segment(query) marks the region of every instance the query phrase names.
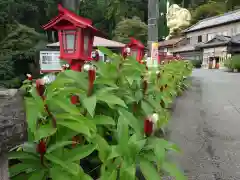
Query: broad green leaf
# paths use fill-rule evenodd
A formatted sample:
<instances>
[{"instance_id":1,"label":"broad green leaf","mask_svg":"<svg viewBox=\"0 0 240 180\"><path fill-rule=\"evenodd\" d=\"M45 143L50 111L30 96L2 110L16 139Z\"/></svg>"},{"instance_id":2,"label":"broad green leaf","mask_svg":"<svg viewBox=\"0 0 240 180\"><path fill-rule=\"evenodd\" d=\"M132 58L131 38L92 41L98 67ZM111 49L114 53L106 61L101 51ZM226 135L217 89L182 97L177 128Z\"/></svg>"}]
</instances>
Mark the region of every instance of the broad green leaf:
<instances>
[{"instance_id":1,"label":"broad green leaf","mask_svg":"<svg viewBox=\"0 0 240 180\"><path fill-rule=\"evenodd\" d=\"M114 105L119 105L123 107L127 107L124 101L117 96L109 94L104 94L106 95L97 96L97 100L100 101L107 103L109 106Z\"/></svg>"},{"instance_id":2,"label":"broad green leaf","mask_svg":"<svg viewBox=\"0 0 240 180\"><path fill-rule=\"evenodd\" d=\"M109 156L108 155L108 160L111 160L112 159L120 156L119 149L117 145L113 145L109 147L111 148L111 150Z\"/></svg>"},{"instance_id":3,"label":"broad green leaf","mask_svg":"<svg viewBox=\"0 0 240 180\"><path fill-rule=\"evenodd\" d=\"M41 125L37 130L35 134L35 140L37 141L42 139L43 138L51 136L56 133L57 129L52 127L51 128L51 124L46 124L48 125Z\"/></svg>"},{"instance_id":4,"label":"broad green leaf","mask_svg":"<svg viewBox=\"0 0 240 180\"><path fill-rule=\"evenodd\" d=\"M13 159L17 159L22 160L20 159L25 159L40 160L38 159L40 158L35 155L30 153L24 152L19 152L13 151L8 153L8 158L9 160Z\"/></svg>"},{"instance_id":5,"label":"broad green leaf","mask_svg":"<svg viewBox=\"0 0 240 180\"><path fill-rule=\"evenodd\" d=\"M136 170L136 164L132 164L130 165L125 162L127 161L123 161L122 166L121 164L120 175L120 179L121 179L125 180L123 179L130 180L135 180L136 178L136 174L135 176Z\"/></svg>"},{"instance_id":6,"label":"broad green leaf","mask_svg":"<svg viewBox=\"0 0 240 180\"><path fill-rule=\"evenodd\" d=\"M141 100L141 106L143 110L144 111L146 116L148 116L152 114L153 114L153 109L151 105L143 100L142 102Z\"/></svg>"},{"instance_id":7,"label":"broad green leaf","mask_svg":"<svg viewBox=\"0 0 240 180\"><path fill-rule=\"evenodd\" d=\"M45 180L46 177L45 176L46 170L42 169L43 170L37 170L32 173L31 174L30 178L27 180Z\"/></svg>"},{"instance_id":8,"label":"broad green leaf","mask_svg":"<svg viewBox=\"0 0 240 180\"><path fill-rule=\"evenodd\" d=\"M63 121L59 121L57 122L59 126L60 125L66 127L80 133L88 136L89 138L91 135L90 130L87 125L86 125L80 121L79 122L67 120Z\"/></svg>"},{"instance_id":9,"label":"broad green leaf","mask_svg":"<svg viewBox=\"0 0 240 180\"><path fill-rule=\"evenodd\" d=\"M118 121L117 127L118 139L118 143L120 150L121 148L121 153L125 153L128 147L127 145L126 147L126 142L128 142L129 138L129 131L128 122L124 120L124 119L123 115L120 115Z\"/></svg>"},{"instance_id":10,"label":"broad green leaf","mask_svg":"<svg viewBox=\"0 0 240 180\"><path fill-rule=\"evenodd\" d=\"M141 121L140 121L134 117L134 115L126 110L122 108L119 108L119 112L120 116L122 116L125 121L132 127L139 137L140 135L141 137L141 131L142 129L140 125Z\"/></svg>"},{"instance_id":11,"label":"broad green leaf","mask_svg":"<svg viewBox=\"0 0 240 180\"><path fill-rule=\"evenodd\" d=\"M96 115L93 119L94 123L97 125L115 125L116 124L112 117L103 115Z\"/></svg>"},{"instance_id":12,"label":"broad green leaf","mask_svg":"<svg viewBox=\"0 0 240 180\"><path fill-rule=\"evenodd\" d=\"M31 163L20 163L15 165L14 165L9 168L10 176L11 177L15 176L19 174L27 171L28 170L35 171L33 170L38 169L42 167L40 165L36 163L37 164Z\"/></svg>"},{"instance_id":13,"label":"broad green leaf","mask_svg":"<svg viewBox=\"0 0 240 180\"><path fill-rule=\"evenodd\" d=\"M82 72L80 72L69 70L67 70L63 72L63 74L72 79L75 80L75 81L82 89L86 91L88 88L88 79L86 74Z\"/></svg>"},{"instance_id":14,"label":"broad green leaf","mask_svg":"<svg viewBox=\"0 0 240 180\"><path fill-rule=\"evenodd\" d=\"M143 174L146 179L147 180L159 180L161 179L160 175L157 171L155 167L148 161L142 159L140 162L140 168Z\"/></svg>"},{"instance_id":15,"label":"broad green leaf","mask_svg":"<svg viewBox=\"0 0 240 180\"><path fill-rule=\"evenodd\" d=\"M97 148L99 152L99 156L100 160L104 163L107 159L111 150L109 145L105 139L99 135L96 135L92 140L96 145L97 143Z\"/></svg>"},{"instance_id":16,"label":"broad green leaf","mask_svg":"<svg viewBox=\"0 0 240 180\"><path fill-rule=\"evenodd\" d=\"M50 161L60 166L68 172L72 174L72 175L76 175L80 172L79 165L79 164L74 163L66 161L62 161L62 160L50 154L45 154L45 157Z\"/></svg>"},{"instance_id":17,"label":"broad green leaf","mask_svg":"<svg viewBox=\"0 0 240 180\"><path fill-rule=\"evenodd\" d=\"M96 146L97 145L91 144L87 145L79 145L76 147L70 150L65 152L64 155L64 159L67 161L71 162L75 161L79 161L79 160L84 158L88 156L95 150Z\"/></svg>"},{"instance_id":18,"label":"broad green leaf","mask_svg":"<svg viewBox=\"0 0 240 180\"><path fill-rule=\"evenodd\" d=\"M84 100L83 98L83 104L84 106L92 117L94 116L96 105L97 100L95 95L92 96L88 97L87 96Z\"/></svg>"},{"instance_id":19,"label":"broad green leaf","mask_svg":"<svg viewBox=\"0 0 240 180\"><path fill-rule=\"evenodd\" d=\"M162 165L163 170L167 172L172 176L176 178L176 180L187 180L187 176L186 178L183 173L178 169L176 165L166 162L165 161Z\"/></svg>"},{"instance_id":20,"label":"broad green leaf","mask_svg":"<svg viewBox=\"0 0 240 180\"><path fill-rule=\"evenodd\" d=\"M80 114L80 112L76 106L70 103L71 102L67 100L67 97L54 96L56 97L50 101L52 102L48 102L56 105L65 111L71 114Z\"/></svg>"},{"instance_id":21,"label":"broad green leaf","mask_svg":"<svg viewBox=\"0 0 240 180\"><path fill-rule=\"evenodd\" d=\"M36 104L36 101L32 98L25 98L26 111L26 115L28 126L28 127L31 131L33 134L36 130L38 117L40 112L39 108Z\"/></svg>"},{"instance_id":22,"label":"broad green leaf","mask_svg":"<svg viewBox=\"0 0 240 180\"><path fill-rule=\"evenodd\" d=\"M63 141L61 142L57 142L57 143L52 145L48 147L47 152L48 153L50 153L58 149L59 148L61 148L65 146L69 145L73 143L72 141Z\"/></svg>"},{"instance_id":23,"label":"broad green leaf","mask_svg":"<svg viewBox=\"0 0 240 180\"><path fill-rule=\"evenodd\" d=\"M52 179L53 180L72 180L71 174L68 173L64 171L60 168L55 166L53 166L50 170L50 176Z\"/></svg>"},{"instance_id":24,"label":"broad green leaf","mask_svg":"<svg viewBox=\"0 0 240 180\"><path fill-rule=\"evenodd\" d=\"M54 116L58 119L57 123L59 123L61 121L71 121L76 122L81 124L85 124L83 125L89 128L89 130L90 130L94 132L96 131L96 126L94 122L92 122L92 119L89 119L79 113L80 114L75 115L67 113L61 113L63 114L58 114Z\"/></svg>"}]
</instances>

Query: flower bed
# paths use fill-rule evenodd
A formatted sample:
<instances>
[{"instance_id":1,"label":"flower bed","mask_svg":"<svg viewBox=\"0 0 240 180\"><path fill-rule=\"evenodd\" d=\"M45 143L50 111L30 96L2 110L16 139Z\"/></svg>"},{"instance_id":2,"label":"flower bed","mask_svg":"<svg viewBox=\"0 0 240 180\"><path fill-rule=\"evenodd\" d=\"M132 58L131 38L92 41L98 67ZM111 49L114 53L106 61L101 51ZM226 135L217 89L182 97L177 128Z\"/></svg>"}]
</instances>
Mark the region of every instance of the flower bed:
<instances>
[{"instance_id":1,"label":"flower bed","mask_svg":"<svg viewBox=\"0 0 240 180\"><path fill-rule=\"evenodd\" d=\"M28 142L9 153L10 160L20 160L10 168L11 179L44 180L48 179L59 180L88 180L92 179L111 180L136 180L136 167L139 167L146 180L160 179L160 173L164 171L179 180L186 179L174 164L170 163L166 158L167 151L180 151L176 145L163 139L154 136L154 131L165 127L169 119L169 107L176 96L180 94L186 86L184 79L190 75L192 68L191 64L185 61L172 61L157 69L147 69L145 65L138 62L130 57L126 59L104 48L98 48L113 61L110 63L98 62L94 64L97 70L93 67L86 72L77 72L69 70L61 72L51 84L44 85L37 81L36 85L30 81L22 87L28 91L25 98L28 127Z\"/></svg>"}]
</instances>

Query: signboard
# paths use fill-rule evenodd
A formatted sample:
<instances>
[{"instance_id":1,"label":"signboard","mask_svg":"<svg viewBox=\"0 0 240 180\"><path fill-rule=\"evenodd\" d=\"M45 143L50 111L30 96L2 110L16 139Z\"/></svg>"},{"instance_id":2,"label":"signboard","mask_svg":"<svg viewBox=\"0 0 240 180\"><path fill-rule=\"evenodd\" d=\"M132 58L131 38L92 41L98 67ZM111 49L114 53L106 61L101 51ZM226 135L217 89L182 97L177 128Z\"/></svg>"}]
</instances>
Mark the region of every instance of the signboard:
<instances>
[{"instance_id":1,"label":"signboard","mask_svg":"<svg viewBox=\"0 0 240 180\"><path fill-rule=\"evenodd\" d=\"M40 51L40 71L41 73L45 73L57 71L61 71L62 67L62 66L64 62L63 62L59 59L60 53L59 51Z\"/></svg>"},{"instance_id":2,"label":"signboard","mask_svg":"<svg viewBox=\"0 0 240 180\"><path fill-rule=\"evenodd\" d=\"M151 56L151 62L152 66L156 67L157 65L158 67L158 42L154 42L152 43Z\"/></svg>"}]
</instances>

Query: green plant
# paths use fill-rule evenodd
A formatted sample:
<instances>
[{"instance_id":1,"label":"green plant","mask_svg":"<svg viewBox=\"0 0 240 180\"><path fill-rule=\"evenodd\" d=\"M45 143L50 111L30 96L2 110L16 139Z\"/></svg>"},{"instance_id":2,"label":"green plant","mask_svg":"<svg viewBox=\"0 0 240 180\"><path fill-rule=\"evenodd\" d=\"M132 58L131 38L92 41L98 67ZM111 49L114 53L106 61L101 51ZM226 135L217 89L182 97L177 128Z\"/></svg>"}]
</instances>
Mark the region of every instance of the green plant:
<instances>
[{"instance_id":1,"label":"green plant","mask_svg":"<svg viewBox=\"0 0 240 180\"><path fill-rule=\"evenodd\" d=\"M10 167L10 175L13 180L17 179L42 180L48 179L59 180L87 180L100 178L102 180L125 180L136 180L136 167L139 165L144 177L148 180L160 179L160 172L165 171L178 180L186 179L176 167L166 159L167 151L180 151L175 144L153 136L153 123L156 123L157 128L164 128L168 121L169 117L168 107L175 96L185 88L185 77L190 75L192 67L190 63L183 61L173 61L157 69L146 69L146 65L138 63L135 59L130 57L126 59L104 48L98 48L114 61L110 63L98 62L94 64L98 70L91 69L87 72L78 72L67 70L58 74L55 81L48 85L42 85L40 80L37 80L35 85L31 80L26 80L22 88L28 90L25 98L28 127L28 142L20 146L17 151L9 152L9 159L17 159L21 162ZM84 160L95 166L89 169L82 164ZM91 172L98 168L100 172L96 177ZM158 120L154 121L152 114L158 115Z\"/></svg>"},{"instance_id":2,"label":"green plant","mask_svg":"<svg viewBox=\"0 0 240 180\"><path fill-rule=\"evenodd\" d=\"M230 61L230 65L231 69L235 69L240 70L240 56L238 55L236 55L232 57Z\"/></svg>"},{"instance_id":3,"label":"green plant","mask_svg":"<svg viewBox=\"0 0 240 180\"><path fill-rule=\"evenodd\" d=\"M202 62L201 60L192 60L191 62L195 68L201 68Z\"/></svg>"}]
</instances>

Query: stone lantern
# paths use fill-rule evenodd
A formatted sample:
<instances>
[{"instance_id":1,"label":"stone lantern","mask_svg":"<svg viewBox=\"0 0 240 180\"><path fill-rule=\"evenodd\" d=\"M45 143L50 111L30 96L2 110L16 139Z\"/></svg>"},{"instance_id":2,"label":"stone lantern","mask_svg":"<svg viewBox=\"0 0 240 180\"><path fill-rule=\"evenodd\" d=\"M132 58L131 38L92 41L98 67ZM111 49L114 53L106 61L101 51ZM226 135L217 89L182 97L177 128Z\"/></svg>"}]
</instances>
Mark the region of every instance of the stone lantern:
<instances>
[{"instance_id":1,"label":"stone lantern","mask_svg":"<svg viewBox=\"0 0 240 180\"><path fill-rule=\"evenodd\" d=\"M43 30L51 30L49 29L57 30L59 39L60 47L60 59L67 60L70 65L71 70L80 71L85 61L89 61L93 60L91 56L92 49L94 36L104 36L101 32L92 26L92 22L90 19L84 18L75 14L67 9L58 4L59 15L51 20L49 23L43 26Z\"/></svg>"},{"instance_id":2,"label":"stone lantern","mask_svg":"<svg viewBox=\"0 0 240 180\"><path fill-rule=\"evenodd\" d=\"M23 143L27 140L27 127L25 113L24 105L23 94L20 90L14 89L0 89L0 179L3 180L7 180L9 179L8 172L8 160L7 155L8 151L17 146Z\"/></svg>"}]
</instances>

